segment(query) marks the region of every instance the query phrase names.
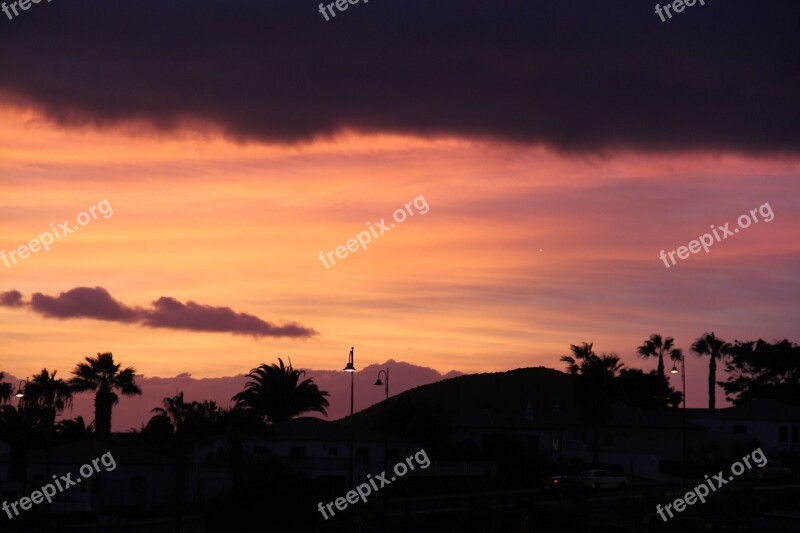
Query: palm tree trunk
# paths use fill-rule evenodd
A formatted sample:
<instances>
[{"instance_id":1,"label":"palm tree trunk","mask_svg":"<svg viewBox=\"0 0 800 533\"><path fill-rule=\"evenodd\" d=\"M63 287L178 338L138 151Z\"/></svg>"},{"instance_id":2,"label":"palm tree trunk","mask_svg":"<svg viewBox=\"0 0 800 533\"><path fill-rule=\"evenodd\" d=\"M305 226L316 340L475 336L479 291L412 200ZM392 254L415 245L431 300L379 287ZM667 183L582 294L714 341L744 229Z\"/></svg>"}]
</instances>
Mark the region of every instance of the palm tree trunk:
<instances>
[{"instance_id":1,"label":"palm tree trunk","mask_svg":"<svg viewBox=\"0 0 800 533\"><path fill-rule=\"evenodd\" d=\"M709 409L715 409L715 393L716 371L716 359L713 353L710 355L709 374L708 383L709 405Z\"/></svg>"},{"instance_id":2,"label":"palm tree trunk","mask_svg":"<svg viewBox=\"0 0 800 533\"><path fill-rule=\"evenodd\" d=\"M659 407L666 405L669 388L669 384L665 374L665 368L662 354L660 355L658 357L658 364L657 371L659 378L659 385L660 389L658 392L658 403Z\"/></svg>"},{"instance_id":3,"label":"palm tree trunk","mask_svg":"<svg viewBox=\"0 0 800 533\"><path fill-rule=\"evenodd\" d=\"M98 439L106 440L110 437L111 413L111 395L109 390L105 390L101 388L97 392L95 396L95 432Z\"/></svg>"}]
</instances>

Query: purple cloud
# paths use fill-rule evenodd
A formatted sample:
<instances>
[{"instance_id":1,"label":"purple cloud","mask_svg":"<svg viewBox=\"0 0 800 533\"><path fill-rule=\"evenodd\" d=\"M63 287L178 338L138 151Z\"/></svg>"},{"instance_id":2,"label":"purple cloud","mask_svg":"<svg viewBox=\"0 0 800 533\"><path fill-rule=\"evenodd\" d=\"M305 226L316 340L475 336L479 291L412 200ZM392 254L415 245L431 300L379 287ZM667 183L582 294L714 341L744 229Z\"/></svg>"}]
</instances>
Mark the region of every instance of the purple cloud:
<instances>
[{"instance_id":1,"label":"purple cloud","mask_svg":"<svg viewBox=\"0 0 800 533\"><path fill-rule=\"evenodd\" d=\"M185 304L169 297L163 297L153 303L153 308L143 311L143 325L155 328L165 328L215 332L225 332L244 335L279 337L307 337L317 333L312 329L303 327L295 323L289 323L282 326L276 326L262 320L255 316L244 313L237 313L228 307L217 307L201 305L191 301Z\"/></svg>"},{"instance_id":2,"label":"purple cloud","mask_svg":"<svg viewBox=\"0 0 800 533\"><path fill-rule=\"evenodd\" d=\"M139 313L136 309L128 307L116 300L102 287L79 287L62 293L56 297L48 296L41 293L34 293L31 298L30 309L48 318L66 319L71 318L90 318L100 320L129 323L139 320Z\"/></svg>"},{"instance_id":3,"label":"purple cloud","mask_svg":"<svg viewBox=\"0 0 800 533\"><path fill-rule=\"evenodd\" d=\"M22 295L19 291L14 290L0 293L0 307L21 307L25 304L22 300Z\"/></svg>"},{"instance_id":4,"label":"purple cloud","mask_svg":"<svg viewBox=\"0 0 800 533\"><path fill-rule=\"evenodd\" d=\"M280 325L271 324L253 315L235 312L231 308L202 305L191 301L185 304L171 297L163 297L153 302L150 308L130 307L115 299L102 287L78 287L54 296L34 292L29 303L22 301L22 294L16 290L0 293L0 307L26 307L47 318L65 319L86 318L124 323L138 323L146 327L208 332L225 332L237 335L251 335L255 337L285 337L302 338L317 335L316 331L293 322Z\"/></svg>"}]
</instances>

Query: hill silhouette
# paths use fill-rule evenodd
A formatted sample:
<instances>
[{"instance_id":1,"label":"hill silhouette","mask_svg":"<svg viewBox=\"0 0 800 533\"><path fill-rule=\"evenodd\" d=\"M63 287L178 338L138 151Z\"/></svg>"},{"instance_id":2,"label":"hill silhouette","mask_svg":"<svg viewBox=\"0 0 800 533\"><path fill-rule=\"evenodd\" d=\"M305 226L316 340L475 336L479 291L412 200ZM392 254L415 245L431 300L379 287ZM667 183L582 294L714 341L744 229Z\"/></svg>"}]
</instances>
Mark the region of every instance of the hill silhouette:
<instances>
[{"instance_id":1,"label":"hill silhouette","mask_svg":"<svg viewBox=\"0 0 800 533\"><path fill-rule=\"evenodd\" d=\"M504 372L473 374L464 375L420 386L390 397L390 403L410 402L423 403L441 407L445 412L467 409L483 408L524 417L527 406L530 405L534 413L551 413L555 408L564 411L576 411L578 407L573 394L573 377L560 371L544 367L532 367L512 370ZM354 422L361 424L373 424L382 414L383 406L381 402L354 414Z\"/></svg>"}]
</instances>

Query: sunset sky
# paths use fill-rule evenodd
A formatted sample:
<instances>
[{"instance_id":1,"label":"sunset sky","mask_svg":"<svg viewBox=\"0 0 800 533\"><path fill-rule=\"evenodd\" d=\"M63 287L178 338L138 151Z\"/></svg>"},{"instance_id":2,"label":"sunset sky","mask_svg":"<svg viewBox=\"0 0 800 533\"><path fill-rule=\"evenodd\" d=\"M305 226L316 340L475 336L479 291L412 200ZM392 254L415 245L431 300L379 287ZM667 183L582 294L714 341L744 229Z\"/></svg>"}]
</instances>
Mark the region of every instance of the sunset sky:
<instances>
[{"instance_id":1,"label":"sunset sky","mask_svg":"<svg viewBox=\"0 0 800 533\"><path fill-rule=\"evenodd\" d=\"M655 368L655 362L635 358L635 348L652 333L669 334L684 351L706 330L726 340L800 340L800 85L796 2L708 2L662 24L647 2L620 2L614 7L543 1L535 8L515 2L460 2L458 9L422 1L358 3L326 23L313 2L121 2L45 2L0 27L0 249L7 253L101 202L107 199L114 215L99 219L9 267L0 261L0 293L20 292L0 302L0 370L21 378L47 367L65 375L85 356L107 350L145 376L230 377L282 356L303 369L340 370L354 345L357 368L393 359L441 371L486 372L541 365L561 369L570 344L593 342L597 352L617 352L628 367ZM711 230L767 203L774 215L667 269L659 257ZM330 252L421 195L428 207L326 270L317 254ZM707 360L687 359L689 407L706 405Z\"/></svg>"}]
</instances>

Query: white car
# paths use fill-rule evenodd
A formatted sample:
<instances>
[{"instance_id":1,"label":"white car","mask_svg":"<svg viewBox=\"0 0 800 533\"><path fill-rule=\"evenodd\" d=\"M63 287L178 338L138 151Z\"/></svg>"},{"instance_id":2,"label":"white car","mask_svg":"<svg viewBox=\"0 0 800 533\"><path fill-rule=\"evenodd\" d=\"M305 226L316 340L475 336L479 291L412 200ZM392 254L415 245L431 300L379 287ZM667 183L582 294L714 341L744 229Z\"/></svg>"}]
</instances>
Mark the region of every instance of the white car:
<instances>
[{"instance_id":1,"label":"white car","mask_svg":"<svg viewBox=\"0 0 800 533\"><path fill-rule=\"evenodd\" d=\"M614 488L624 489L631 484L630 483L627 477L615 474L610 471L597 469L599 470L587 470L580 473L578 477L590 487L595 489Z\"/></svg>"}]
</instances>

